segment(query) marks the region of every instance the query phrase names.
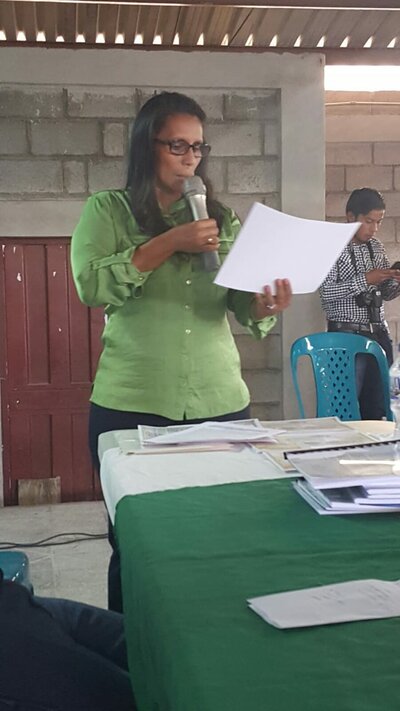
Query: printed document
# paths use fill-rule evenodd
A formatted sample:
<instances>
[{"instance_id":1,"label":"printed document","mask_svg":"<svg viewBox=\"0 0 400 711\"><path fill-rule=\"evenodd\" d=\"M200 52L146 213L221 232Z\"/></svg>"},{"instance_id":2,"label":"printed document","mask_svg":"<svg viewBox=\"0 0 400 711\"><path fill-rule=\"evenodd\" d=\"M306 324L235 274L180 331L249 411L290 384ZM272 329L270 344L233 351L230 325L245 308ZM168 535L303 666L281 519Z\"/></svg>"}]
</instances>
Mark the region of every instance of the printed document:
<instances>
[{"instance_id":1,"label":"printed document","mask_svg":"<svg viewBox=\"0 0 400 711\"><path fill-rule=\"evenodd\" d=\"M360 620L377 619L400 616L400 583L374 579L367 580L357 580L257 597L248 600L249 607L270 624L281 629L313 626L349 622Z\"/></svg>"},{"instance_id":2,"label":"printed document","mask_svg":"<svg viewBox=\"0 0 400 711\"><path fill-rule=\"evenodd\" d=\"M258 203L254 203L232 248L215 278L215 283L222 286L250 292L262 292L265 285L273 287L274 281L279 278L289 278L294 294L314 292L321 284L345 247L360 226L359 222L344 224L305 219L291 216Z\"/></svg>"}]
</instances>

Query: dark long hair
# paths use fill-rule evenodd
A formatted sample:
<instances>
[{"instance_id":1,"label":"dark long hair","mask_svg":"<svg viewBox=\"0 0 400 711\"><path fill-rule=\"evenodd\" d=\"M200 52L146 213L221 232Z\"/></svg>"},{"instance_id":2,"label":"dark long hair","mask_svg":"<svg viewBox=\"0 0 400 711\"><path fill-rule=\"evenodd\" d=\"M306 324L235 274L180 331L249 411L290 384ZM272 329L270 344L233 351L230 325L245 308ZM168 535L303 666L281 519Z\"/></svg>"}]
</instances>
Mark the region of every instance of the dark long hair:
<instances>
[{"instance_id":1,"label":"dark long hair","mask_svg":"<svg viewBox=\"0 0 400 711\"><path fill-rule=\"evenodd\" d=\"M162 233L170 228L163 218L162 213L157 201L155 191L155 174L156 170L154 140L161 130L169 116L179 114L186 114L197 117L203 125L206 119L205 113L195 101L186 95L176 92L162 92L155 95L143 105L137 116L132 129L129 156L127 185L133 214L141 230L149 236L154 236ZM194 172L202 178L207 188L207 202L208 214L215 219L221 228L223 216L222 205L213 199L211 183L206 176L206 159L203 158Z\"/></svg>"}]
</instances>

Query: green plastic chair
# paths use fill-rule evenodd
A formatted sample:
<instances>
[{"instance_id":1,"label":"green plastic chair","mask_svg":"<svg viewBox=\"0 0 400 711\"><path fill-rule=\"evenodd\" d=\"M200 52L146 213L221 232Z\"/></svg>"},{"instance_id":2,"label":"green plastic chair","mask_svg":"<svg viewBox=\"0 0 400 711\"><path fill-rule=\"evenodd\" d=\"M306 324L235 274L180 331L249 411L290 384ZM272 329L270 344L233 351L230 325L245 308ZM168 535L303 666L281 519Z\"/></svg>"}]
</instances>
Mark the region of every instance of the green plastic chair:
<instances>
[{"instance_id":1,"label":"green plastic chair","mask_svg":"<svg viewBox=\"0 0 400 711\"><path fill-rule=\"evenodd\" d=\"M19 583L32 591L32 586L30 578L29 564L29 560L27 556L24 552L16 551L0 551L0 568L3 572L4 579Z\"/></svg>"},{"instance_id":2,"label":"green plastic chair","mask_svg":"<svg viewBox=\"0 0 400 711\"><path fill-rule=\"evenodd\" d=\"M377 360L383 384L385 411L387 420L393 421L393 417L390 407L389 373L387 360L384 350L377 342L361 335L349 333L329 332L322 332L308 335L297 339L291 347L291 364L292 376L301 418L306 418L297 376L298 361L300 357L307 356L311 358L316 390L317 407L316 417L322 417L335 416L344 421L357 420L361 419L356 387L355 360L357 354L373 355Z\"/></svg>"}]
</instances>

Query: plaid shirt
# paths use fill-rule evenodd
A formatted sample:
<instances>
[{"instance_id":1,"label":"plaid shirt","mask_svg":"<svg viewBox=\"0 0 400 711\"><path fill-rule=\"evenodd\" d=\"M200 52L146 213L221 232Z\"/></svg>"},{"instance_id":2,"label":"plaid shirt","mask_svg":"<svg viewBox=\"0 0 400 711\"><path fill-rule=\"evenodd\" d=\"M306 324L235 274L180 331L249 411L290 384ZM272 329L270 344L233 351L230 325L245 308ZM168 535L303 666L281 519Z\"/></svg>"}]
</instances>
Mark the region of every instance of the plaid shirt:
<instances>
[{"instance_id":1,"label":"plaid shirt","mask_svg":"<svg viewBox=\"0 0 400 711\"><path fill-rule=\"evenodd\" d=\"M355 300L357 295L367 291L372 292L376 287L367 284L365 273L374 269L389 269L390 265L382 243L375 238L371 238L368 243L359 244L352 241L346 246L328 275L322 283L319 290L322 306L329 321L350 322L369 325L370 321L369 309L365 306L358 306ZM393 280L387 280L378 285L384 301L392 300L400 295L400 284ZM380 310L380 321L385 324L384 306Z\"/></svg>"}]
</instances>

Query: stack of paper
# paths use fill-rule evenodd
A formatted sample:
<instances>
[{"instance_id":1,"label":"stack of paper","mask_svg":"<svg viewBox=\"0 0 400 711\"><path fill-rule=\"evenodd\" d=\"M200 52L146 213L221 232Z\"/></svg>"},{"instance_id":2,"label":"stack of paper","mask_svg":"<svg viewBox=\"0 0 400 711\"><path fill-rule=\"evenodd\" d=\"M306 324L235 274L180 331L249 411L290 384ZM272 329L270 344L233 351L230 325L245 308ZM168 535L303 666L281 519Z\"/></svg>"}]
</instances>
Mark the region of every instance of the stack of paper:
<instances>
[{"instance_id":1,"label":"stack of paper","mask_svg":"<svg viewBox=\"0 0 400 711\"><path fill-rule=\"evenodd\" d=\"M296 490L319 514L384 513L400 511L400 439L389 442L372 443L359 446L350 446L305 452L287 453L287 458L296 469L303 475L304 479L297 480L294 484Z\"/></svg>"},{"instance_id":2,"label":"stack of paper","mask_svg":"<svg viewBox=\"0 0 400 711\"><path fill-rule=\"evenodd\" d=\"M231 450L242 446L247 443L260 441L267 442L274 442L276 435L281 430L269 429L262 426L258 419L227 422L220 422L210 421L195 425L184 425L164 427L155 427L144 425L139 425L137 432L127 431L120 436L119 444L123 452L127 454L150 454Z\"/></svg>"},{"instance_id":3,"label":"stack of paper","mask_svg":"<svg viewBox=\"0 0 400 711\"><path fill-rule=\"evenodd\" d=\"M325 449L331 446L338 446L362 444L376 440L378 438L357 431L346 422L341 421L338 417L328 417L324 418L309 418L297 420L274 421L271 426L281 431L276 436L276 442L260 443L253 443L254 447L281 469L287 472L296 471L294 467L285 456L286 452L320 449Z\"/></svg>"}]
</instances>

